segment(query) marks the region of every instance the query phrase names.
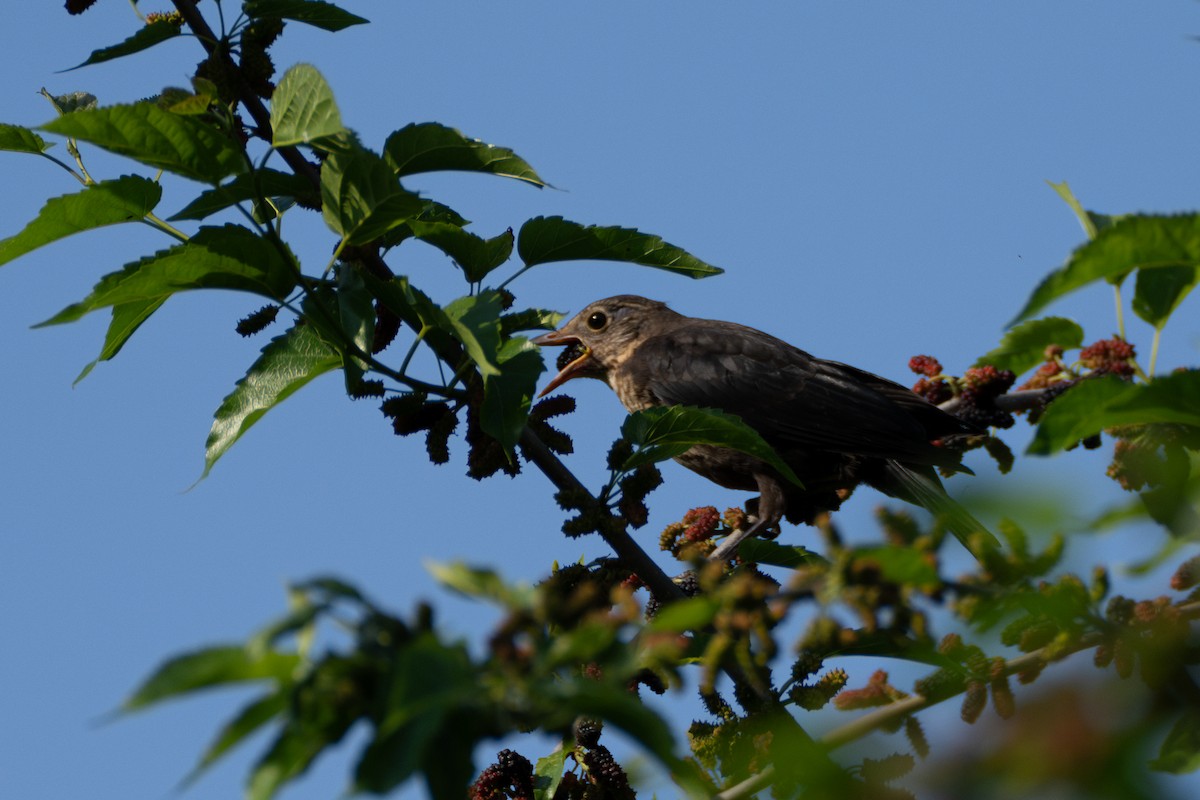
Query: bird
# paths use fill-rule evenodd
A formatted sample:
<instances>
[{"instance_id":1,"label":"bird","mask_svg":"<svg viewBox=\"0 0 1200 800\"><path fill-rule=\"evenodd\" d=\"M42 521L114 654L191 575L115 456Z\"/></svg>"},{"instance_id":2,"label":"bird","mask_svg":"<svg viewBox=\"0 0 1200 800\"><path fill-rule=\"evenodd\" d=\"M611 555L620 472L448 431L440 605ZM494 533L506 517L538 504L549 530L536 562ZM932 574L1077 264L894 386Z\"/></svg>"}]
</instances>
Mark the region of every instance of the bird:
<instances>
[{"instance_id":1,"label":"bird","mask_svg":"<svg viewBox=\"0 0 1200 800\"><path fill-rule=\"evenodd\" d=\"M591 378L606 381L628 412L675 405L714 409L736 416L760 435L801 481L800 487L763 460L730 448L697 444L674 460L723 488L759 492L747 507L758 520L737 538L729 537L713 556L727 556L747 534L778 526L783 518L793 523L811 522L820 511L834 511L860 482L940 516L951 531L978 559L1000 545L992 533L946 493L937 473L971 472L961 462L961 452L947 443L982 431L942 410L903 385L846 364L818 358L770 334L738 323L689 317L671 310L665 303L634 295L620 295L593 302L556 330L531 339L538 347L566 346L558 372L540 394L545 395L573 378Z\"/></svg>"}]
</instances>

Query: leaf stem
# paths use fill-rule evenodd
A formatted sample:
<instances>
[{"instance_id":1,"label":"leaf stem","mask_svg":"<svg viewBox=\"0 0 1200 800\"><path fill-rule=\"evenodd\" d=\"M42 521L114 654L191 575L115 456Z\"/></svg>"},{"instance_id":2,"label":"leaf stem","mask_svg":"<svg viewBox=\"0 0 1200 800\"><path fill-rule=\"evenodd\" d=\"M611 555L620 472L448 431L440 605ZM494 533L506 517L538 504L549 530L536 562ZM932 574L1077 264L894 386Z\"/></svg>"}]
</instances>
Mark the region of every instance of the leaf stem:
<instances>
[{"instance_id":1,"label":"leaf stem","mask_svg":"<svg viewBox=\"0 0 1200 800\"><path fill-rule=\"evenodd\" d=\"M1148 372L1146 379L1151 380L1155 373L1158 354L1162 331L1162 326L1156 326L1153 337Z\"/></svg>"}]
</instances>

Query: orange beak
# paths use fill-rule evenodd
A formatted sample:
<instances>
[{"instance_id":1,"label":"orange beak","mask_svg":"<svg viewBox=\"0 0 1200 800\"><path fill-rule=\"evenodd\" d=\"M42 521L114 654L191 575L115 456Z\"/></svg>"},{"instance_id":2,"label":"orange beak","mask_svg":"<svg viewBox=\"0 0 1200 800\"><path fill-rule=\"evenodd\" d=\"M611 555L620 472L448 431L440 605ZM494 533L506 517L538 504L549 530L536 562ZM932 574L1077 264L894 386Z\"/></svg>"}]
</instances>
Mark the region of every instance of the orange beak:
<instances>
[{"instance_id":1,"label":"orange beak","mask_svg":"<svg viewBox=\"0 0 1200 800\"><path fill-rule=\"evenodd\" d=\"M590 350L575 336L558 330L535 337L530 341L534 344L540 346L577 346L581 353L563 366L557 374L537 396L542 397L587 369L590 359Z\"/></svg>"}]
</instances>

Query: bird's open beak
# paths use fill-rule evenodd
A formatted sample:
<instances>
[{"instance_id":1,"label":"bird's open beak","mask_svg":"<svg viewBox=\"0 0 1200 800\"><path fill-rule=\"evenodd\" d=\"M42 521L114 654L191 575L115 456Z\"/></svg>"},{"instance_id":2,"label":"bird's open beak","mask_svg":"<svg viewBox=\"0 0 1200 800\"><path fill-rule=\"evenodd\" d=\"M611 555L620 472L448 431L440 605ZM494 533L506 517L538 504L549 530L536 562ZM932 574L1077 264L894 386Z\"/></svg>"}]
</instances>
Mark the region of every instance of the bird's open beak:
<instances>
[{"instance_id":1,"label":"bird's open beak","mask_svg":"<svg viewBox=\"0 0 1200 800\"><path fill-rule=\"evenodd\" d=\"M540 346L566 346L570 348L562 355L567 357L574 356L566 364L562 364L563 359L559 358L560 371L540 393L538 397L544 396L586 369L590 360L590 350L575 336L559 331L552 331L529 340L534 344Z\"/></svg>"}]
</instances>

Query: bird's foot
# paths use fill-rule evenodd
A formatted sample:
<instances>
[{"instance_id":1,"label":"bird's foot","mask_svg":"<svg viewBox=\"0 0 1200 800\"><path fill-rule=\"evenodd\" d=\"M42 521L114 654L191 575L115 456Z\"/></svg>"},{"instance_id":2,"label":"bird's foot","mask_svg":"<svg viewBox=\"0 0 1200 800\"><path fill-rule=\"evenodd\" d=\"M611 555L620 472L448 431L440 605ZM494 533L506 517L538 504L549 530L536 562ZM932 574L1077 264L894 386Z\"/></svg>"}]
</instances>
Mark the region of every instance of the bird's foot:
<instances>
[{"instance_id":1,"label":"bird's foot","mask_svg":"<svg viewBox=\"0 0 1200 800\"><path fill-rule=\"evenodd\" d=\"M737 549L744 540L767 527L763 518L750 518L754 521L747 528L733 531L707 558L711 561L723 561L736 555Z\"/></svg>"}]
</instances>

